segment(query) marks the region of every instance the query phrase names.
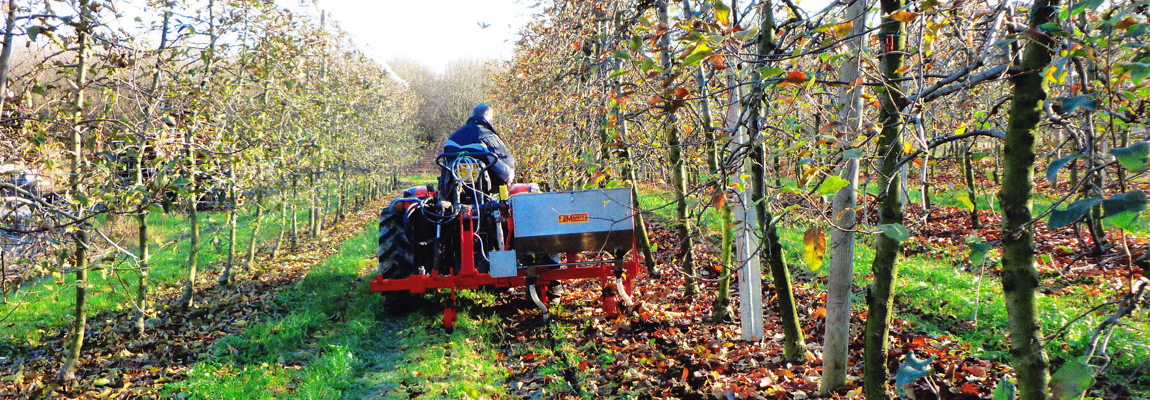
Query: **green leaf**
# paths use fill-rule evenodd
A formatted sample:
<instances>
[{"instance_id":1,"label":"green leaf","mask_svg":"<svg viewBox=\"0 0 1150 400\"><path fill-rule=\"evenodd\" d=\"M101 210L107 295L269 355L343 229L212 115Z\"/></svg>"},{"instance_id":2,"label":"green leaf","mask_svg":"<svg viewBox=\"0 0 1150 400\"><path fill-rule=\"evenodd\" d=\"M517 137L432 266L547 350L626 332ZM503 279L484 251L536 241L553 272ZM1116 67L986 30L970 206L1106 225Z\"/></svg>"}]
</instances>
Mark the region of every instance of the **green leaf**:
<instances>
[{"instance_id":1,"label":"green leaf","mask_svg":"<svg viewBox=\"0 0 1150 400\"><path fill-rule=\"evenodd\" d=\"M1127 212L1111 216L1105 217L1105 222L1109 225L1120 228L1125 231L1132 231L1135 227L1135 222L1139 220L1140 213Z\"/></svg>"},{"instance_id":2,"label":"green leaf","mask_svg":"<svg viewBox=\"0 0 1150 400\"><path fill-rule=\"evenodd\" d=\"M693 52L684 60L684 65L688 66L697 65L701 60L714 54L713 50L705 44L700 44L695 47Z\"/></svg>"},{"instance_id":3,"label":"green leaf","mask_svg":"<svg viewBox=\"0 0 1150 400\"><path fill-rule=\"evenodd\" d=\"M1126 31L1128 32L1119 38L1124 39L1135 37L1145 37L1147 30L1147 24L1137 24Z\"/></svg>"},{"instance_id":4,"label":"green leaf","mask_svg":"<svg viewBox=\"0 0 1150 400\"><path fill-rule=\"evenodd\" d=\"M618 59L627 60L627 61L631 60L631 56L626 52L621 50L616 50L612 53L612 57Z\"/></svg>"},{"instance_id":5,"label":"green leaf","mask_svg":"<svg viewBox=\"0 0 1150 400\"><path fill-rule=\"evenodd\" d=\"M996 41L993 45L995 47L1002 48L1006 48L1012 43L1016 42L1019 39L1015 38L1010 38L1008 39L1004 39Z\"/></svg>"},{"instance_id":6,"label":"green leaf","mask_svg":"<svg viewBox=\"0 0 1150 400\"><path fill-rule=\"evenodd\" d=\"M976 152L971 154L971 160L972 162L976 162L980 161L988 156L989 154L985 152Z\"/></svg>"},{"instance_id":7,"label":"green leaf","mask_svg":"<svg viewBox=\"0 0 1150 400\"><path fill-rule=\"evenodd\" d=\"M1150 74L1150 64L1137 62L1131 63L1117 63L1116 65L1120 66L1131 72L1132 82L1136 85L1140 85L1143 80Z\"/></svg>"},{"instance_id":8,"label":"green leaf","mask_svg":"<svg viewBox=\"0 0 1150 400\"><path fill-rule=\"evenodd\" d=\"M1061 32L1062 30L1061 26L1056 22L1048 22L1038 26L1043 32L1050 33Z\"/></svg>"},{"instance_id":9,"label":"green leaf","mask_svg":"<svg viewBox=\"0 0 1150 400\"><path fill-rule=\"evenodd\" d=\"M632 51L639 51L642 49L643 41L642 37L639 35L634 35L631 39L629 46Z\"/></svg>"},{"instance_id":10,"label":"green leaf","mask_svg":"<svg viewBox=\"0 0 1150 400\"><path fill-rule=\"evenodd\" d=\"M41 30L41 27L35 26L31 27L28 27L26 31L28 35L29 39L30 42L34 42L37 38L37 37Z\"/></svg>"},{"instance_id":11,"label":"green leaf","mask_svg":"<svg viewBox=\"0 0 1150 400\"><path fill-rule=\"evenodd\" d=\"M614 71L610 76L610 78L614 78L620 76L625 75L630 73L630 71L625 69L619 69L621 70Z\"/></svg>"},{"instance_id":12,"label":"green leaf","mask_svg":"<svg viewBox=\"0 0 1150 400\"><path fill-rule=\"evenodd\" d=\"M1094 111L1098 105L1098 101L1090 99L1095 95L1091 93L1079 96L1071 97L1060 97L1055 99L1061 103L1061 108L1060 110L1062 114L1070 114L1076 109L1080 107L1089 111Z\"/></svg>"},{"instance_id":13,"label":"green leaf","mask_svg":"<svg viewBox=\"0 0 1150 400\"><path fill-rule=\"evenodd\" d=\"M905 241L910 239L909 231L901 224L884 224L877 227L887 237L900 241Z\"/></svg>"},{"instance_id":14,"label":"green leaf","mask_svg":"<svg viewBox=\"0 0 1150 400\"><path fill-rule=\"evenodd\" d=\"M1147 203L1147 197L1144 191L1140 190L1134 190L1124 193L1118 194L1104 200L1103 203L1104 213L1107 218L1129 212L1138 213L1146 209Z\"/></svg>"},{"instance_id":15,"label":"green leaf","mask_svg":"<svg viewBox=\"0 0 1150 400\"><path fill-rule=\"evenodd\" d=\"M1078 398L1084 390L1088 388L1093 379L1093 370L1088 364L1081 360L1067 361L1051 378L1049 386L1051 391L1051 398L1058 400L1069 400Z\"/></svg>"},{"instance_id":16,"label":"green leaf","mask_svg":"<svg viewBox=\"0 0 1150 400\"><path fill-rule=\"evenodd\" d=\"M757 70L762 78L766 78L774 76L780 75L786 72L785 70L774 67L764 67Z\"/></svg>"},{"instance_id":17,"label":"green leaf","mask_svg":"<svg viewBox=\"0 0 1150 400\"><path fill-rule=\"evenodd\" d=\"M933 361L933 357L922 360L918 359L912 351L906 355L903 363L901 363L895 377L895 386L900 396L904 396L903 387L911 384L917 380L934 373L934 371L931 365Z\"/></svg>"},{"instance_id":18,"label":"green leaf","mask_svg":"<svg viewBox=\"0 0 1150 400\"><path fill-rule=\"evenodd\" d=\"M981 265L985 259L985 255L992 247L992 243L988 242L979 242L975 243L967 243L967 244L971 251L968 257L973 265Z\"/></svg>"},{"instance_id":19,"label":"green leaf","mask_svg":"<svg viewBox=\"0 0 1150 400\"><path fill-rule=\"evenodd\" d=\"M823 195L831 195L835 193L840 189L848 185L848 181L837 176L832 175L823 181L818 190L819 193Z\"/></svg>"},{"instance_id":20,"label":"green leaf","mask_svg":"<svg viewBox=\"0 0 1150 400\"><path fill-rule=\"evenodd\" d=\"M1006 376L1003 376L997 386L994 390L992 396L992 400L1015 400L1017 390L1013 380Z\"/></svg>"},{"instance_id":21,"label":"green leaf","mask_svg":"<svg viewBox=\"0 0 1150 400\"><path fill-rule=\"evenodd\" d=\"M1048 225L1051 228L1056 228L1066 226L1078 220L1093 207L1101 203L1102 199L1092 198L1087 198L1075 202L1062 210L1056 209L1052 210L1049 218Z\"/></svg>"},{"instance_id":22,"label":"green leaf","mask_svg":"<svg viewBox=\"0 0 1150 400\"><path fill-rule=\"evenodd\" d=\"M724 2L720 0L721 1L715 1L712 5L715 11L715 19L721 23L725 25L729 25L730 21L730 9Z\"/></svg>"},{"instance_id":23,"label":"green leaf","mask_svg":"<svg viewBox=\"0 0 1150 400\"><path fill-rule=\"evenodd\" d=\"M677 39L682 42L694 42L696 43L706 39L706 36L700 32L694 31Z\"/></svg>"},{"instance_id":24,"label":"green leaf","mask_svg":"<svg viewBox=\"0 0 1150 400\"><path fill-rule=\"evenodd\" d=\"M1146 168L1150 152L1150 143L1144 142L1139 142L1127 147L1111 149L1111 153L1123 167L1134 172L1141 172Z\"/></svg>"},{"instance_id":25,"label":"green leaf","mask_svg":"<svg viewBox=\"0 0 1150 400\"><path fill-rule=\"evenodd\" d=\"M640 64L640 68L643 72L647 72L652 69L657 67L657 66L653 60L649 58L645 58Z\"/></svg>"},{"instance_id":26,"label":"green leaf","mask_svg":"<svg viewBox=\"0 0 1150 400\"><path fill-rule=\"evenodd\" d=\"M969 192L956 192L955 197L959 202L963 204L965 208L969 211L974 211L974 205L970 199Z\"/></svg>"},{"instance_id":27,"label":"green leaf","mask_svg":"<svg viewBox=\"0 0 1150 400\"><path fill-rule=\"evenodd\" d=\"M843 157L847 159L860 159L864 156L861 148L853 148L843 151Z\"/></svg>"},{"instance_id":28,"label":"green leaf","mask_svg":"<svg viewBox=\"0 0 1150 400\"><path fill-rule=\"evenodd\" d=\"M1060 168L1061 168L1070 162L1078 158L1086 157L1086 155L1081 154L1077 154L1058 159L1050 163L1047 168L1046 173L1047 180L1053 185L1057 182L1057 174Z\"/></svg>"}]
</instances>

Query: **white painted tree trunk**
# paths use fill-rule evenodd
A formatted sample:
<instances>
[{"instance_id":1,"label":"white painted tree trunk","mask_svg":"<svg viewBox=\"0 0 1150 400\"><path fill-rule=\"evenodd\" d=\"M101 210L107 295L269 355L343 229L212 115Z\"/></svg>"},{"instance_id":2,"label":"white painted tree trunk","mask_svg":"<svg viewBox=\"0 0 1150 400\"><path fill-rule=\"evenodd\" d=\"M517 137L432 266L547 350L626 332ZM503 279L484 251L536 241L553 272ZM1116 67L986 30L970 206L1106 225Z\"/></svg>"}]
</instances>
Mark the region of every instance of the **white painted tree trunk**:
<instances>
[{"instance_id":1,"label":"white painted tree trunk","mask_svg":"<svg viewBox=\"0 0 1150 400\"><path fill-rule=\"evenodd\" d=\"M849 183L837 192L832 200L833 218L836 228L831 230L831 258L828 264L828 282L823 351L823 372L820 391L826 394L844 385L846 381L847 354L850 337L851 294L853 276L853 259L855 244L855 236L852 230L856 224L856 216L858 176L858 158L846 158L839 176ZM861 127L860 113L862 108L861 85L848 84L844 86L839 98L842 108L839 113L839 120L845 124L844 141L848 143L853 141ZM841 81L852 82L859 78L859 56L863 51L865 40L860 36L845 42L852 56L843 62L840 77ZM850 35L859 35L865 30L866 12L866 1L856 0L847 8L847 20L854 23Z\"/></svg>"}]
</instances>

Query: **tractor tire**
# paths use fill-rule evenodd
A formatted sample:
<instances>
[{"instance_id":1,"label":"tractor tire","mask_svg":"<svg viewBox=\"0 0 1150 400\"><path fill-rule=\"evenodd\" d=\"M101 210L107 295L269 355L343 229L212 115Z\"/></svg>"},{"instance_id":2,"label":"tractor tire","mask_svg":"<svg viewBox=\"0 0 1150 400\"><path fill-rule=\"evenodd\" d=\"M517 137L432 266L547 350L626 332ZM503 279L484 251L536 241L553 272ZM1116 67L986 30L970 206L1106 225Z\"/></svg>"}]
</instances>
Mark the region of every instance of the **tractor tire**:
<instances>
[{"instance_id":1,"label":"tractor tire","mask_svg":"<svg viewBox=\"0 0 1150 400\"><path fill-rule=\"evenodd\" d=\"M399 279L406 278L415 272L414 255L414 247L410 239L404 230L404 210L395 211L388 207L381 212L379 226L377 260L378 258L378 273L385 279Z\"/></svg>"}]
</instances>

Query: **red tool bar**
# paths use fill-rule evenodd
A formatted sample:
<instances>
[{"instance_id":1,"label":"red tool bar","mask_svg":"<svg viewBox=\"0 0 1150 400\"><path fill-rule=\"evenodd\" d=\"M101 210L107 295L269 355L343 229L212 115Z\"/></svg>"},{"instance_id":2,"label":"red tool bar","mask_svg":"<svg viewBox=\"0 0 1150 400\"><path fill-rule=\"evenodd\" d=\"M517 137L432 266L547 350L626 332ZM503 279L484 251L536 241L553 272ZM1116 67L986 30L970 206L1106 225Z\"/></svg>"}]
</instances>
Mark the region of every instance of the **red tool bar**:
<instances>
[{"instance_id":1,"label":"red tool bar","mask_svg":"<svg viewBox=\"0 0 1150 400\"><path fill-rule=\"evenodd\" d=\"M526 286L526 269L519 269L516 277L494 278L486 273L462 276L457 275L441 276L434 272L430 275L413 275L407 278L385 280L378 274L374 280L370 281L371 292L404 291L409 291L416 294L425 292L429 289L451 288L472 289L490 285L497 287ZM538 283L544 284L554 281L577 279L612 277L614 273L614 260L606 260L598 266L570 267L563 268L541 267L537 268ZM638 270L639 266L638 261L628 260L623 263L626 276L625 283L629 290L632 280Z\"/></svg>"}]
</instances>

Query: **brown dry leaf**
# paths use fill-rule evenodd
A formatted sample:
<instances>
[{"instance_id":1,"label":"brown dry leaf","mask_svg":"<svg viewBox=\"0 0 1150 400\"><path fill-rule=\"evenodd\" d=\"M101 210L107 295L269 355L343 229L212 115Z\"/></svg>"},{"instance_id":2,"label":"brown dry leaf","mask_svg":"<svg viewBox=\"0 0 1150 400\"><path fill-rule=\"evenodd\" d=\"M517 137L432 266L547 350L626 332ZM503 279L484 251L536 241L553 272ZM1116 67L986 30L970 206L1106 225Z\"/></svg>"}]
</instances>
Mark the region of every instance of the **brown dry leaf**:
<instances>
[{"instance_id":1,"label":"brown dry leaf","mask_svg":"<svg viewBox=\"0 0 1150 400\"><path fill-rule=\"evenodd\" d=\"M712 206L717 210L723 208L725 204L725 191L717 191L712 195L711 202Z\"/></svg>"},{"instance_id":2,"label":"brown dry leaf","mask_svg":"<svg viewBox=\"0 0 1150 400\"><path fill-rule=\"evenodd\" d=\"M1136 24L1136 20L1132 17L1127 17L1115 24L1115 29L1125 30L1130 27Z\"/></svg>"},{"instance_id":3,"label":"brown dry leaf","mask_svg":"<svg viewBox=\"0 0 1150 400\"><path fill-rule=\"evenodd\" d=\"M807 76L805 72L797 70L792 70L787 72L786 77L787 75L787 82L796 84L800 84L806 82Z\"/></svg>"}]
</instances>

